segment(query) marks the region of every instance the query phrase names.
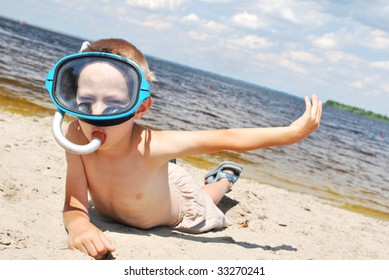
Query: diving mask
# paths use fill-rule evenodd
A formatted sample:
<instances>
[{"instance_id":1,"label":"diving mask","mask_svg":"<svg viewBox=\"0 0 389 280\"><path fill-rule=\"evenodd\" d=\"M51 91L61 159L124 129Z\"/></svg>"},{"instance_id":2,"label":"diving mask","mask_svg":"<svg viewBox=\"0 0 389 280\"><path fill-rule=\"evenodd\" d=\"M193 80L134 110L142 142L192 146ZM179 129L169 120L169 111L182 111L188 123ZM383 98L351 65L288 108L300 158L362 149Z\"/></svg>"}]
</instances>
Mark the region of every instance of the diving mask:
<instances>
[{"instance_id":1,"label":"diving mask","mask_svg":"<svg viewBox=\"0 0 389 280\"><path fill-rule=\"evenodd\" d=\"M67 113L76 117L82 121L89 123L96 126L110 126L122 123L132 118L143 101L150 97L150 85L146 80L140 67L133 61L115 54L100 52L85 52L69 55L59 60L51 71L47 74L46 81L46 88L50 94L51 99L57 108L53 124L53 134L59 144L66 149L76 153L89 153L94 151L100 146L102 139L95 137L90 144L83 146L72 143L64 137L60 128L64 114ZM94 148L84 148L89 145Z\"/></svg>"}]
</instances>

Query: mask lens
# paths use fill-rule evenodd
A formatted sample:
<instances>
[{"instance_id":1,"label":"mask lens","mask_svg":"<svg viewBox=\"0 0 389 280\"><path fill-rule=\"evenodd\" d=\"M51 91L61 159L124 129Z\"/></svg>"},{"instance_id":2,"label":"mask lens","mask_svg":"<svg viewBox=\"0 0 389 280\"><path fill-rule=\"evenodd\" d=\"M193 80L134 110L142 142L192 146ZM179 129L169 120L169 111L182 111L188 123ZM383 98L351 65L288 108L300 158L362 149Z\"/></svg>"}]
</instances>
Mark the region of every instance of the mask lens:
<instances>
[{"instance_id":1,"label":"mask lens","mask_svg":"<svg viewBox=\"0 0 389 280\"><path fill-rule=\"evenodd\" d=\"M85 116L113 116L125 113L131 111L137 103L139 96L139 91L141 78L136 68L132 65L123 61L108 57L91 57L85 56L67 60L58 66L54 81L55 85L53 95L58 104L62 107L71 112Z\"/></svg>"},{"instance_id":2,"label":"mask lens","mask_svg":"<svg viewBox=\"0 0 389 280\"><path fill-rule=\"evenodd\" d=\"M78 105L78 109L79 111L84 113L85 114L91 114L91 105L88 103L81 103Z\"/></svg>"},{"instance_id":3,"label":"mask lens","mask_svg":"<svg viewBox=\"0 0 389 280\"><path fill-rule=\"evenodd\" d=\"M104 116L105 115L108 115L117 114L117 113L122 111L124 109L120 107L109 107L107 108L103 111Z\"/></svg>"}]
</instances>

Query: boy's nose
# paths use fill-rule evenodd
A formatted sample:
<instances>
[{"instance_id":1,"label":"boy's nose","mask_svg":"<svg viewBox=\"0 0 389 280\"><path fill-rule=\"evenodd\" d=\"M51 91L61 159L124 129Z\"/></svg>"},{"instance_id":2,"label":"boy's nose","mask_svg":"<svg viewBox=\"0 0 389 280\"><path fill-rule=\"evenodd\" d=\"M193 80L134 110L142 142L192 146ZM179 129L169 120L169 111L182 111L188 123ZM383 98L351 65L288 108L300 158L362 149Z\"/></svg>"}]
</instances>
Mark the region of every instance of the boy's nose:
<instances>
[{"instance_id":1,"label":"boy's nose","mask_svg":"<svg viewBox=\"0 0 389 280\"><path fill-rule=\"evenodd\" d=\"M103 104L105 103L99 102L97 102L93 104L91 110L92 108L92 114L95 115L101 115L105 109L107 107Z\"/></svg>"}]
</instances>

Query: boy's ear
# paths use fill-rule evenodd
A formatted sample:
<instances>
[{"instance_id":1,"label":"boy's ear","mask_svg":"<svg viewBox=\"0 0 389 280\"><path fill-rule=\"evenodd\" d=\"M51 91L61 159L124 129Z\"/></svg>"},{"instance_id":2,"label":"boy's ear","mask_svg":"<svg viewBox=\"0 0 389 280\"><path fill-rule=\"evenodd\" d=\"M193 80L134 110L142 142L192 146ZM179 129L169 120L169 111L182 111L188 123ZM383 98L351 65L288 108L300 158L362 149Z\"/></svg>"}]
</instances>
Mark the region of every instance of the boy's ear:
<instances>
[{"instance_id":1,"label":"boy's ear","mask_svg":"<svg viewBox=\"0 0 389 280\"><path fill-rule=\"evenodd\" d=\"M152 99L150 96L149 98L142 102L141 104L135 113L134 118L134 119L138 120L139 119L145 114L147 113L147 112L150 108L152 104Z\"/></svg>"}]
</instances>

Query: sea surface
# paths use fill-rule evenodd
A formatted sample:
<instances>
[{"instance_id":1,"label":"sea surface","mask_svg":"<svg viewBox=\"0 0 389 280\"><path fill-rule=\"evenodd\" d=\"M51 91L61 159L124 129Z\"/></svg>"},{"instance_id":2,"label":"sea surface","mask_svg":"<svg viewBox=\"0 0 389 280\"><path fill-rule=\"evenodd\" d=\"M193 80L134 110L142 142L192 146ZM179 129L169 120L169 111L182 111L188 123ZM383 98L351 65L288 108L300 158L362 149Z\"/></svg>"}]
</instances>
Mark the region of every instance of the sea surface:
<instances>
[{"instance_id":1,"label":"sea surface","mask_svg":"<svg viewBox=\"0 0 389 280\"><path fill-rule=\"evenodd\" d=\"M267 184L292 191L311 195L327 200L337 206L381 219L389 220L389 123L375 120L325 106L320 128L306 139L294 145L283 147L275 147L243 153L223 152L210 155L184 158L190 163L198 167L209 169L221 161L228 160L239 162L245 166L242 176ZM268 127L288 125L304 112L305 104L302 98L252 84L170 62L155 57L147 56L150 67L157 75L159 81L152 84L153 107L141 123L156 130L183 130L216 129L238 127ZM51 116L55 109L44 86L45 76L57 60L63 56L77 52L84 40L42 29L21 22L0 18L0 109L16 113L31 116Z\"/></svg>"}]
</instances>

